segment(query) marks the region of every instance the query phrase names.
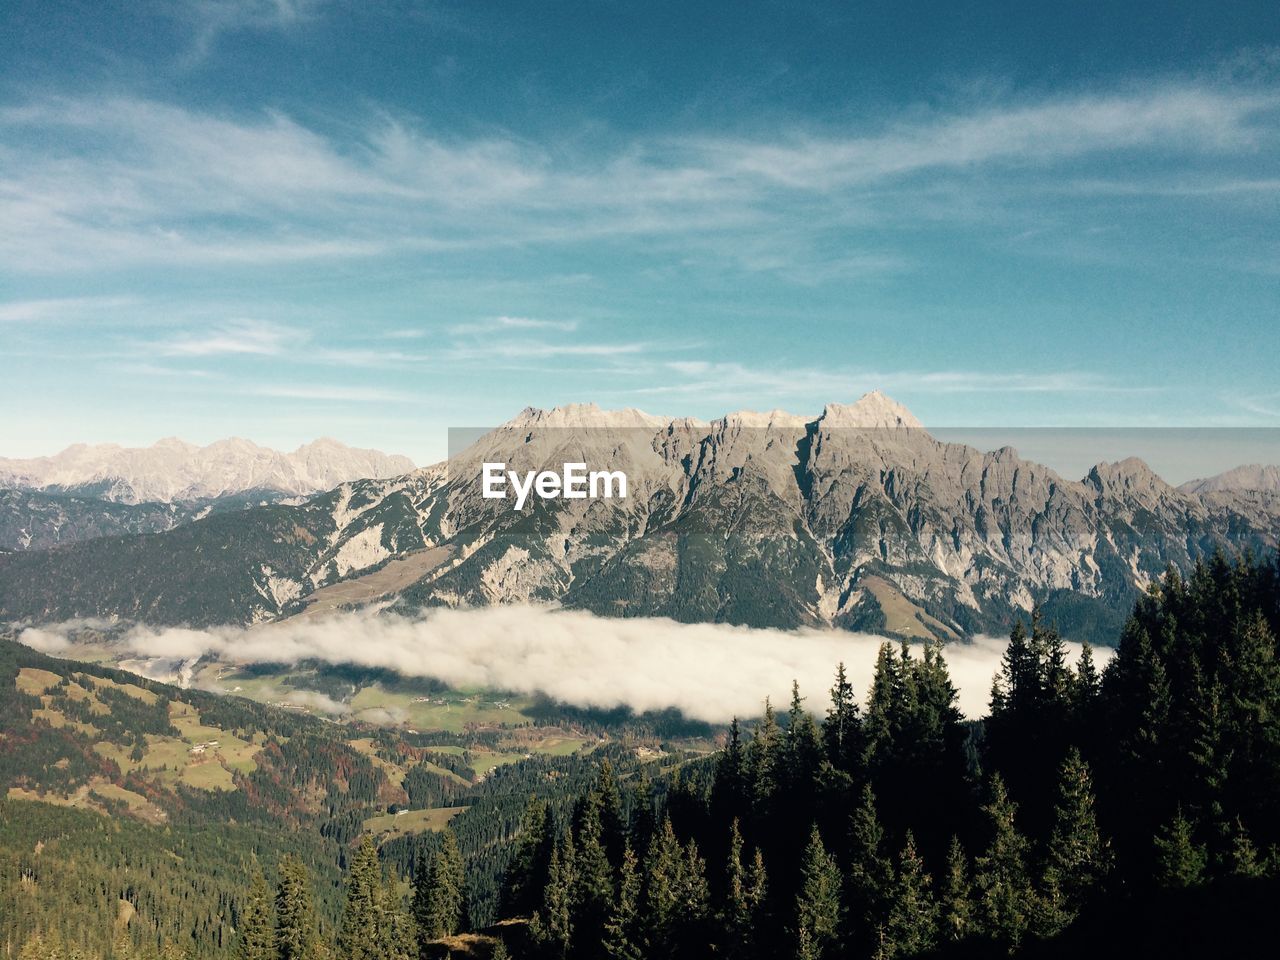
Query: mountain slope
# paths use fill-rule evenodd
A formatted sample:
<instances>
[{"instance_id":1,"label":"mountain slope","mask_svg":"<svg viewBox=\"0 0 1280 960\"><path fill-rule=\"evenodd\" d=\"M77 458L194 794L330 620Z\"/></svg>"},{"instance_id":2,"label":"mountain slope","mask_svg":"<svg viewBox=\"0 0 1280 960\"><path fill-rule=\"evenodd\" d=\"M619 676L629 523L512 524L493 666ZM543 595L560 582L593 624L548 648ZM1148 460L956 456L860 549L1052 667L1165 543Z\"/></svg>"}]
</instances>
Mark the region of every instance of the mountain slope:
<instances>
[{"instance_id":1,"label":"mountain slope","mask_svg":"<svg viewBox=\"0 0 1280 960\"><path fill-rule=\"evenodd\" d=\"M605 413L589 405L523 412L447 462L391 480L353 482L296 506L278 506L207 519L156 537L106 539L38 554L0 558L0 616L43 619L114 614L162 623L254 622L301 611L313 592L334 583L357 579L410 552L443 547L407 586L402 576L384 578L379 589L352 589L349 602L392 601L406 607L483 605L515 601L558 602L609 616L654 616L784 627L828 625L946 638L1004 629L1013 616L1040 601L1073 636L1110 636L1137 592L1170 563L1183 566L1216 549L1272 549L1280 529L1280 498L1264 494L1189 494L1167 485L1139 460L1098 464L1082 481L1070 481L1006 448L989 452L937 441L903 408L879 393L852 405L829 405L819 417L740 412L712 422L661 420L633 411ZM521 472L576 461L627 473L627 499L538 500L522 511L480 494L480 465L490 461Z\"/></svg>"}]
</instances>

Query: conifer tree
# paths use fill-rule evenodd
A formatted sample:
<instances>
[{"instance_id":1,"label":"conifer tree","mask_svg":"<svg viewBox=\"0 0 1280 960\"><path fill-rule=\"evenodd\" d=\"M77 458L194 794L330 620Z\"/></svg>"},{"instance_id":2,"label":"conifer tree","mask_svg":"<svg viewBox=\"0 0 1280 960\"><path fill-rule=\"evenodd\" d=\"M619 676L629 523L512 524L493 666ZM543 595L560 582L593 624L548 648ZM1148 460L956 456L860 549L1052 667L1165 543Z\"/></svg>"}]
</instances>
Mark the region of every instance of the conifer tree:
<instances>
[{"instance_id":1,"label":"conifer tree","mask_svg":"<svg viewBox=\"0 0 1280 960\"><path fill-rule=\"evenodd\" d=\"M940 918L940 938L947 942L960 942L967 938L972 931L973 904L967 859L958 837L953 835L949 849L945 879L941 893Z\"/></svg>"},{"instance_id":2,"label":"conifer tree","mask_svg":"<svg viewBox=\"0 0 1280 960\"><path fill-rule=\"evenodd\" d=\"M380 930L382 941L382 960L416 960L419 953L419 941L415 921L406 906L395 879L388 877L384 884L382 893Z\"/></svg>"},{"instance_id":3,"label":"conifer tree","mask_svg":"<svg viewBox=\"0 0 1280 960\"><path fill-rule=\"evenodd\" d=\"M725 878L725 892L721 923L726 935L726 950L731 955L740 955L745 949L751 934L752 914L748 899L748 891L745 866L743 862L743 843L738 821L735 817L731 824L729 850Z\"/></svg>"},{"instance_id":4,"label":"conifer tree","mask_svg":"<svg viewBox=\"0 0 1280 960\"><path fill-rule=\"evenodd\" d=\"M875 796L869 783L863 787L861 802L853 814L851 832L851 857L849 870L847 903L851 922L858 940L866 944L872 943L872 936L883 924L887 915L887 896L893 880L893 868L884 848L884 832L877 815Z\"/></svg>"},{"instance_id":5,"label":"conifer tree","mask_svg":"<svg viewBox=\"0 0 1280 960\"><path fill-rule=\"evenodd\" d=\"M1078 716L1086 716L1091 712L1100 693L1100 678L1094 661L1092 645L1085 641L1081 644L1081 651L1076 670L1075 701Z\"/></svg>"},{"instance_id":6,"label":"conifer tree","mask_svg":"<svg viewBox=\"0 0 1280 960\"><path fill-rule=\"evenodd\" d=\"M565 835L553 850L548 872L548 881L543 893L542 905L535 913L530 924L530 934L544 956L563 959L568 956L573 944L572 909L575 866L575 852L572 831L567 830Z\"/></svg>"},{"instance_id":7,"label":"conifer tree","mask_svg":"<svg viewBox=\"0 0 1280 960\"><path fill-rule=\"evenodd\" d=\"M896 880L891 899L891 905L885 929L885 941L890 956L912 956L931 950L937 941L939 908L932 891L932 880L916 850L912 833L908 830L903 849L899 857Z\"/></svg>"},{"instance_id":8,"label":"conifer tree","mask_svg":"<svg viewBox=\"0 0 1280 960\"><path fill-rule=\"evenodd\" d=\"M750 919L750 928L754 937L764 927L766 920L765 912L768 899L768 879L762 851L756 846L746 872L746 902Z\"/></svg>"},{"instance_id":9,"label":"conifer tree","mask_svg":"<svg viewBox=\"0 0 1280 960\"><path fill-rule=\"evenodd\" d=\"M766 698L764 718L755 731L747 751L748 767L752 805L758 816L764 815L776 791L780 745L778 727L773 707Z\"/></svg>"},{"instance_id":10,"label":"conifer tree","mask_svg":"<svg viewBox=\"0 0 1280 960\"><path fill-rule=\"evenodd\" d=\"M366 834L352 860L347 880L347 896L338 943L338 951L344 960L383 960L382 911L382 873L376 849L370 836Z\"/></svg>"},{"instance_id":11,"label":"conifer tree","mask_svg":"<svg viewBox=\"0 0 1280 960\"><path fill-rule=\"evenodd\" d=\"M801 867L801 884L796 903L796 936L813 957L825 956L835 943L839 935L842 919L841 889L842 879L840 870L834 858L827 852L816 825L812 829Z\"/></svg>"},{"instance_id":12,"label":"conifer tree","mask_svg":"<svg viewBox=\"0 0 1280 960\"><path fill-rule=\"evenodd\" d=\"M823 755L820 735L811 715L803 708L803 699L800 695L798 682L793 681L792 698L788 716L788 724L785 740L785 759L784 772L790 786L807 786L812 784Z\"/></svg>"},{"instance_id":13,"label":"conifer tree","mask_svg":"<svg viewBox=\"0 0 1280 960\"><path fill-rule=\"evenodd\" d=\"M739 819L749 812L748 800L750 793L747 749L743 744L739 722L736 716L732 720L726 745L717 756L715 773L711 789L710 808L714 818L721 821Z\"/></svg>"},{"instance_id":14,"label":"conifer tree","mask_svg":"<svg viewBox=\"0 0 1280 960\"><path fill-rule=\"evenodd\" d=\"M1070 922L1088 898L1110 872L1113 859L1109 846L1100 834L1095 811L1095 802L1090 769L1073 746L1062 766L1054 825L1047 850L1046 883L1061 898L1062 926Z\"/></svg>"},{"instance_id":15,"label":"conifer tree","mask_svg":"<svg viewBox=\"0 0 1280 960\"><path fill-rule=\"evenodd\" d=\"M464 926L466 901L464 865L455 834L447 828L443 831L441 845L427 871L419 871L415 879L414 910L419 935L424 942L451 936Z\"/></svg>"},{"instance_id":16,"label":"conifer tree","mask_svg":"<svg viewBox=\"0 0 1280 960\"><path fill-rule=\"evenodd\" d=\"M251 884L249 895L240 919L239 935L236 953L237 960L275 960L274 923L271 894L264 876L260 870L255 873Z\"/></svg>"},{"instance_id":17,"label":"conifer tree","mask_svg":"<svg viewBox=\"0 0 1280 960\"><path fill-rule=\"evenodd\" d=\"M637 858L628 843L624 848L619 874L617 899L604 929L603 947L604 955L612 960L642 960L643 955L638 919L640 903L641 877Z\"/></svg>"},{"instance_id":18,"label":"conifer tree","mask_svg":"<svg viewBox=\"0 0 1280 960\"><path fill-rule=\"evenodd\" d=\"M597 788L588 792L578 818L576 854L572 892L572 919L579 955L589 958L597 955L604 936L604 926L609 917L614 899L613 872L605 845L602 817L605 797L602 791Z\"/></svg>"},{"instance_id":19,"label":"conifer tree","mask_svg":"<svg viewBox=\"0 0 1280 960\"><path fill-rule=\"evenodd\" d=\"M1230 875L1247 879L1255 879L1266 875L1266 866L1259 858L1258 852L1244 827L1237 822L1232 841L1230 860Z\"/></svg>"},{"instance_id":20,"label":"conifer tree","mask_svg":"<svg viewBox=\"0 0 1280 960\"><path fill-rule=\"evenodd\" d=\"M279 864L279 882L276 898L276 945L278 960L318 960L321 952L310 879L306 868L298 857L286 855Z\"/></svg>"},{"instance_id":21,"label":"conifer tree","mask_svg":"<svg viewBox=\"0 0 1280 960\"><path fill-rule=\"evenodd\" d=\"M547 882L547 875L554 838L545 802L537 798L531 798L524 812L515 849L504 876L502 898L502 909L507 916L522 916L531 914L540 903L541 893ZM419 923L425 923L425 901L421 913L417 913ZM425 873L427 868L425 862L419 873Z\"/></svg>"},{"instance_id":22,"label":"conifer tree","mask_svg":"<svg viewBox=\"0 0 1280 960\"><path fill-rule=\"evenodd\" d=\"M656 956L666 956L674 952L673 936L679 917L682 877L682 851L668 816L652 838L645 862L642 904L642 915L645 926L645 940L649 953Z\"/></svg>"},{"instance_id":23,"label":"conifer tree","mask_svg":"<svg viewBox=\"0 0 1280 960\"><path fill-rule=\"evenodd\" d=\"M863 745L861 716L853 688L847 677L845 666L842 661L838 667L835 682L830 692L831 703L822 729L822 738L828 760L836 769L848 774L857 773L861 766Z\"/></svg>"},{"instance_id":24,"label":"conifer tree","mask_svg":"<svg viewBox=\"0 0 1280 960\"><path fill-rule=\"evenodd\" d=\"M1186 888L1196 886L1202 881L1207 859L1205 848L1194 842L1194 829L1192 823L1184 817L1180 808L1170 823L1165 826L1155 840L1157 859L1157 882L1164 887L1175 888Z\"/></svg>"},{"instance_id":25,"label":"conifer tree","mask_svg":"<svg viewBox=\"0 0 1280 960\"><path fill-rule=\"evenodd\" d=\"M601 838L610 867L615 870L621 867L623 851L627 841L627 825L624 817L620 791L611 761L606 758L601 763L596 782L601 825Z\"/></svg>"},{"instance_id":26,"label":"conifer tree","mask_svg":"<svg viewBox=\"0 0 1280 960\"><path fill-rule=\"evenodd\" d=\"M992 838L986 853L977 859L975 882L978 899L978 915L983 931L992 938L1016 950L1033 918L1033 893L1027 869L1028 843L1014 824L1016 805L1008 798L1002 778L996 773L991 780L991 799L983 809L989 820Z\"/></svg>"}]
</instances>

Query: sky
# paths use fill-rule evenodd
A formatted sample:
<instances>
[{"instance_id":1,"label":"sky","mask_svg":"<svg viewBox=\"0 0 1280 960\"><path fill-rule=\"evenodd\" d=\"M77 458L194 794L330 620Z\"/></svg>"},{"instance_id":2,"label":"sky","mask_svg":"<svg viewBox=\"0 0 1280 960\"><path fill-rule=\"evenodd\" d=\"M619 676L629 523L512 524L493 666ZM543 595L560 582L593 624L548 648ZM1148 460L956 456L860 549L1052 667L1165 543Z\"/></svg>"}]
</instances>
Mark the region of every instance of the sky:
<instances>
[{"instance_id":1,"label":"sky","mask_svg":"<svg viewBox=\"0 0 1280 960\"><path fill-rule=\"evenodd\" d=\"M39 456L79 441L148 444L168 435L203 443L234 434L287 450L322 435L431 462L445 454L448 427L500 423L524 408L582 401L706 419L743 407L813 413L878 387L903 402L929 427L1280 427L1280 20L1272 3L768 2L358 2L354 0L5 0L0 22L0 456Z\"/></svg>"}]
</instances>

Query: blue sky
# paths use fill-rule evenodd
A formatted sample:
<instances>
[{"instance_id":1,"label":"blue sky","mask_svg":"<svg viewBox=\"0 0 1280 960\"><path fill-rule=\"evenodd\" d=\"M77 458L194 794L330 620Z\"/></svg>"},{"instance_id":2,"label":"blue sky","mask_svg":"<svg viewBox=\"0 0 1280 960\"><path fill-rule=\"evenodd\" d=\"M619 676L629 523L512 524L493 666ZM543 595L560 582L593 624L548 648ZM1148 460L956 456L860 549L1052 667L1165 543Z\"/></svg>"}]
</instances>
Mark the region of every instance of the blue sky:
<instances>
[{"instance_id":1,"label":"blue sky","mask_svg":"<svg viewBox=\"0 0 1280 960\"><path fill-rule=\"evenodd\" d=\"M0 456L47 454L77 440L146 443L171 434L202 443L231 434L286 448L324 434L429 460L444 454L447 427L500 422L524 407L582 400L706 418L743 407L809 412L881 387L933 426L1280 426L1280 22L1272 3L829 3L432 3L299 0L6 0L0 25Z\"/></svg>"}]
</instances>

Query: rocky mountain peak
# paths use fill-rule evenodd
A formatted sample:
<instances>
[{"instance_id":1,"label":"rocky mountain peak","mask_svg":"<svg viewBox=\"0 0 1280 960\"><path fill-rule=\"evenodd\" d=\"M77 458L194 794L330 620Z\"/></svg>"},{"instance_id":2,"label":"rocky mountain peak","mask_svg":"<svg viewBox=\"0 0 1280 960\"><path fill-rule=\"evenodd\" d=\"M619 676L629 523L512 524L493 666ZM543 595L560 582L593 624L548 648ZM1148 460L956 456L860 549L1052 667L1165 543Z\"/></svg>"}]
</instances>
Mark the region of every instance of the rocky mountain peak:
<instances>
[{"instance_id":1,"label":"rocky mountain peak","mask_svg":"<svg viewBox=\"0 0 1280 960\"><path fill-rule=\"evenodd\" d=\"M904 406L877 389L864 395L852 404L831 403L826 405L820 418L824 426L834 428L876 429L923 429L923 424Z\"/></svg>"}]
</instances>

